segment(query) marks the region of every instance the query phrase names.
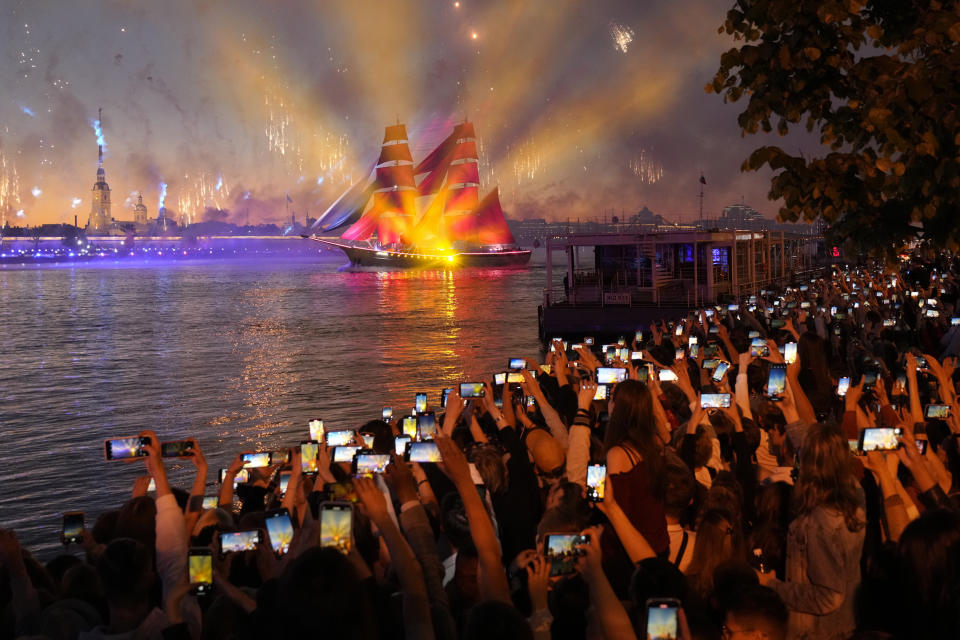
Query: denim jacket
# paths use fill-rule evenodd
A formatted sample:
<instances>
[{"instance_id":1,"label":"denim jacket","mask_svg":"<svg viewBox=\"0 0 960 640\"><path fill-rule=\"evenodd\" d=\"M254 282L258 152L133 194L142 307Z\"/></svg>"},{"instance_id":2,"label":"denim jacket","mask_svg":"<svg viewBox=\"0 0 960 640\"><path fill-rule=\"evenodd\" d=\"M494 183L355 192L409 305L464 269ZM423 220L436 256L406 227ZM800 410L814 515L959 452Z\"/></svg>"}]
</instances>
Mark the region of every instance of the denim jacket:
<instances>
[{"instance_id":1,"label":"denim jacket","mask_svg":"<svg viewBox=\"0 0 960 640\"><path fill-rule=\"evenodd\" d=\"M770 585L781 597L789 610L788 639L846 639L855 630L854 595L861 581L860 562L865 534L863 526L857 531L848 530L843 514L831 508L821 506L810 513L798 518L791 524L788 532L785 581L776 581ZM861 507L860 518L865 522L865 513Z\"/></svg>"}]
</instances>

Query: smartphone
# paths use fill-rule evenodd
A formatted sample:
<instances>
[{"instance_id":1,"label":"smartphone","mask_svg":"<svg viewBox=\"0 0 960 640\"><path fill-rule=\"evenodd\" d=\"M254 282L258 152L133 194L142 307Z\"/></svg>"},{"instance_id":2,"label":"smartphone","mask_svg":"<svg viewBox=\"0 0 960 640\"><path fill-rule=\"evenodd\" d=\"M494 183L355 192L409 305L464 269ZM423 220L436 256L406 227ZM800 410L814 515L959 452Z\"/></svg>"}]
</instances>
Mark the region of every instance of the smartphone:
<instances>
[{"instance_id":1,"label":"smartphone","mask_svg":"<svg viewBox=\"0 0 960 640\"><path fill-rule=\"evenodd\" d=\"M309 421L308 425L309 429L309 440L318 442L322 440L324 432L323 419L314 419Z\"/></svg>"},{"instance_id":2,"label":"smartphone","mask_svg":"<svg viewBox=\"0 0 960 640\"><path fill-rule=\"evenodd\" d=\"M284 449L270 452L270 465L280 465L289 463L291 459L291 451L288 449Z\"/></svg>"},{"instance_id":3,"label":"smartphone","mask_svg":"<svg viewBox=\"0 0 960 640\"><path fill-rule=\"evenodd\" d=\"M960 317L952 317L951 320L951 326L960 326Z\"/></svg>"},{"instance_id":4,"label":"smartphone","mask_svg":"<svg viewBox=\"0 0 960 640\"><path fill-rule=\"evenodd\" d=\"M598 384L593 400L608 400L608 385L604 384Z\"/></svg>"},{"instance_id":5,"label":"smartphone","mask_svg":"<svg viewBox=\"0 0 960 640\"><path fill-rule=\"evenodd\" d=\"M336 447L348 445L353 442L354 434L353 430L339 430L335 431L330 431L325 433L326 445L329 447Z\"/></svg>"},{"instance_id":6,"label":"smartphone","mask_svg":"<svg viewBox=\"0 0 960 640\"><path fill-rule=\"evenodd\" d=\"M320 505L320 546L325 547L333 547L346 554L351 550L353 515L353 508L349 502L325 502Z\"/></svg>"},{"instance_id":7,"label":"smartphone","mask_svg":"<svg viewBox=\"0 0 960 640\"><path fill-rule=\"evenodd\" d=\"M873 388L877 381L877 375L878 375L876 371L867 371L863 374L862 383L862 387L864 391L868 390Z\"/></svg>"},{"instance_id":8,"label":"smartphone","mask_svg":"<svg viewBox=\"0 0 960 640\"><path fill-rule=\"evenodd\" d=\"M675 349L675 361L684 359L685 357L685 353L683 349L682 348L679 348Z\"/></svg>"},{"instance_id":9,"label":"smartphone","mask_svg":"<svg viewBox=\"0 0 960 640\"><path fill-rule=\"evenodd\" d=\"M846 395L849 389L850 385L850 377L841 377L838 383L837 390L837 395L842 397Z\"/></svg>"},{"instance_id":10,"label":"smartphone","mask_svg":"<svg viewBox=\"0 0 960 640\"><path fill-rule=\"evenodd\" d=\"M209 547L190 547L188 554L188 559L189 581L192 586L192 592L197 595L204 595L209 594L213 586L213 575L212 552Z\"/></svg>"},{"instance_id":11,"label":"smartphone","mask_svg":"<svg viewBox=\"0 0 960 640\"><path fill-rule=\"evenodd\" d=\"M681 336L683 332L683 326L682 324L678 324L675 329L675 336Z\"/></svg>"},{"instance_id":12,"label":"smartphone","mask_svg":"<svg viewBox=\"0 0 960 640\"><path fill-rule=\"evenodd\" d=\"M668 381L672 382L676 382L678 378L676 374L673 370L669 369L661 369L658 374L659 381L664 382Z\"/></svg>"},{"instance_id":13,"label":"smartphone","mask_svg":"<svg viewBox=\"0 0 960 640\"><path fill-rule=\"evenodd\" d=\"M382 420L385 422L391 422L393 415L393 407L382 407Z\"/></svg>"},{"instance_id":14,"label":"smartphone","mask_svg":"<svg viewBox=\"0 0 960 640\"><path fill-rule=\"evenodd\" d=\"M887 451L899 449L900 445L899 438L902 434L901 428L880 427L878 428L866 428L860 432L858 449L862 452L875 451Z\"/></svg>"},{"instance_id":15,"label":"smartphone","mask_svg":"<svg viewBox=\"0 0 960 640\"><path fill-rule=\"evenodd\" d=\"M695 343L689 346L689 351L690 357L696 359L699 354L699 345Z\"/></svg>"},{"instance_id":16,"label":"smartphone","mask_svg":"<svg viewBox=\"0 0 960 640\"><path fill-rule=\"evenodd\" d=\"M370 476L377 474L383 474L386 470L392 459L390 454L381 454L368 451L359 451L353 458L353 475Z\"/></svg>"},{"instance_id":17,"label":"smartphone","mask_svg":"<svg viewBox=\"0 0 960 640\"><path fill-rule=\"evenodd\" d=\"M596 370L596 380L598 384L614 384L626 380L627 376L627 370L624 368L613 368L601 367Z\"/></svg>"},{"instance_id":18,"label":"smartphone","mask_svg":"<svg viewBox=\"0 0 960 640\"><path fill-rule=\"evenodd\" d=\"M522 371L526 366L526 362L524 358L510 358L508 362L508 367L506 368L510 371Z\"/></svg>"},{"instance_id":19,"label":"smartphone","mask_svg":"<svg viewBox=\"0 0 960 640\"><path fill-rule=\"evenodd\" d=\"M245 468L243 468L235 475L233 480L234 488L239 484L249 482L249 471ZM225 478L228 469L222 468L219 475L219 482L222 484Z\"/></svg>"},{"instance_id":20,"label":"smartphone","mask_svg":"<svg viewBox=\"0 0 960 640\"><path fill-rule=\"evenodd\" d=\"M283 555L288 552L293 535L293 526L287 508L282 508L277 510L269 511L265 514L265 521L267 531L273 551L279 555Z\"/></svg>"},{"instance_id":21,"label":"smartphone","mask_svg":"<svg viewBox=\"0 0 960 640\"><path fill-rule=\"evenodd\" d=\"M406 450L407 443L411 442L412 438L406 434L405 434L395 436L395 453L399 456L403 456Z\"/></svg>"},{"instance_id":22,"label":"smartphone","mask_svg":"<svg viewBox=\"0 0 960 640\"><path fill-rule=\"evenodd\" d=\"M546 534L544 545L546 559L550 564L550 577L575 573L577 560L583 553L578 547L589 542L588 538L579 534Z\"/></svg>"},{"instance_id":23,"label":"smartphone","mask_svg":"<svg viewBox=\"0 0 960 640\"><path fill-rule=\"evenodd\" d=\"M236 552L251 551L255 550L262 541L261 531L257 529L232 532L219 532L220 550L221 554Z\"/></svg>"},{"instance_id":24,"label":"smartphone","mask_svg":"<svg viewBox=\"0 0 960 640\"><path fill-rule=\"evenodd\" d=\"M731 394L727 393L707 394L701 394L701 409L707 409L730 408Z\"/></svg>"},{"instance_id":25,"label":"smartphone","mask_svg":"<svg viewBox=\"0 0 960 640\"><path fill-rule=\"evenodd\" d=\"M718 365L720 361L715 358L709 358L704 360L702 364L702 368L706 370L711 370L715 369Z\"/></svg>"},{"instance_id":26,"label":"smartphone","mask_svg":"<svg viewBox=\"0 0 960 640\"><path fill-rule=\"evenodd\" d=\"M284 471L280 473L279 478L278 486L281 497L283 497L287 491L289 484L290 479L292 475L290 471Z\"/></svg>"},{"instance_id":27,"label":"smartphone","mask_svg":"<svg viewBox=\"0 0 960 640\"><path fill-rule=\"evenodd\" d=\"M201 508L204 510L214 509L218 507L218 496L204 496L202 501Z\"/></svg>"},{"instance_id":28,"label":"smartphone","mask_svg":"<svg viewBox=\"0 0 960 640\"><path fill-rule=\"evenodd\" d=\"M929 308L925 310L925 317L932 318L936 318L940 315L938 310L930 308Z\"/></svg>"},{"instance_id":29,"label":"smartphone","mask_svg":"<svg viewBox=\"0 0 960 640\"><path fill-rule=\"evenodd\" d=\"M534 409L536 406L536 400L535 396L531 395L527 395L525 398L525 405L526 409Z\"/></svg>"},{"instance_id":30,"label":"smartphone","mask_svg":"<svg viewBox=\"0 0 960 640\"><path fill-rule=\"evenodd\" d=\"M798 346L796 342L787 342L784 346L784 359L786 364L792 364L796 362L797 356L797 348Z\"/></svg>"},{"instance_id":31,"label":"smartphone","mask_svg":"<svg viewBox=\"0 0 960 640\"><path fill-rule=\"evenodd\" d=\"M673 639L679 638L679 616L680 604L679 600L671 598L651 598L646 601L646 626L645 639L650 640Z\"/></svg>"},{"instance_id":32,"label":"smartphone","mask_svg":"<svg viewBox=\"0 0 960 640\"><path fill-rule=\"evenodd\" d=\"M194 442L187 440L181 441L161 442L161 456L164 458L185 457L193 455Z\"/></svg>"},{"instance_id":33,"label":"smartphone","mask_svg":"<svg viewBox=\"0 0 960 640\"><path fill-rule=\"evenodd\" d=\"M750 352L751 357L768 357L770 353L769 347L765 340L761 338L755 338L751 341Z\"/></svg>"},{"instance_id":34,"label":"smartphone","mask_svg":"<svg viewBox=\"0 0 960 640\"><path fill-rule=\"evenodd\" d=\"M411 439L417 439L417 417L413 416L405 416L401 421L401 433L410 436Z\"/></svg>"},{"instance_id":35,"label":"smartphone","mask_svg":"<svg viewBox=\"0 0 960 640\"><path fill-rule=\"evenodd\" d=\"M425 412L427 409L427 393L423 392L418 392L415 396L415 411L417 414Z\"/></svg>"},{"instance_id":36,"label":"smartphone","mask_svg":"<svg viewBox=\"0 0 960 640\"><path fill-rule=\"evenodd\" d=\"M505 372L501 373L494 374L494 385L498 386L502 386L506 383L507 375Z\"/></svg>"},{"instance_id":37,"label":"smartphone","mask_svg":"<svg viewBox=\"0 0 960 640\"><path fill-rule=\"evenodd\" d=\"M435 463L441 461L441 456L438 448L435 442L428 441L422 442L408 442L405 450L403 454L405 460L411 462L425 463L428 462Z\"/></svg>"},{"instance_id":38,"label":"smartphone","mask_svg":"<svg viewBox=\"0 0 960 640\"><path fill-rule=\"evenodd\" d=\"M886 328L893 327L897 324L895 319L884 319L882 323L882 326Z\"/></svg>"},{"instance_id":39,"label":"smartphone","mask_svg":"<svg viewBox=\"0 0 960 640\"><path fill-rule=\"evenodd\" d=\"M785 391L786 379L786 365L782 364L770 364L767 386L767 397L771 400L777 401L781 399Z\"/></svg>"},{"instance_id":40,"label":"smartphone","mask_svg":"<svg viewBox=\"0 0 960 640\"><path fill-rule=\"evenodd\" d=\"M921 455L926 455L928 445L928 441L925 439L915 439L915 443Z\"/></svg>"},{"instance_id":41,"label":"smartphone","mask_svg":"<svg viewBox=\"0 0 960 640\"><path fill-rule=\"evenodd\" d=\"M549 376L552 372L552 365L545 364L541 364L540 367L541 371Z\"/></svg>"},{"instance_id":42,"label":"smartphone","mask_svg":"<svg viewBox=\"0 0 960 640\"><path fill-rule=\"evenodd\" d=\"M326 483L325 482L323 492L330 500L355 503L360 500L351 481L346 482Z\"/></svg>"},{"instance_id":43,"label":"smartphone","mask_svg":"<svg viewBox=\"0 0 960 640\"><path fill-rule=\"evenodd\" d=\"M371 433L359 433L362 440L363 447L369 449L373 448L375 439L375 434Z\"/></svg>"},{"instance_id":44,"label":"smartphone","mask_svg":"<svg viewBox=\"0 0 960 640\"><path fill-rule=\"evenodd\" d=\"M602 502L604 499L604 492L606 473L606 466L600 464L588 465L586 482L587 484L587 499L592 502Z\"/></svg>"},{"instance_id":45,"label":"smartphone","mask_svg":"<svg viewBox=\"0 0 960 640\"><path fill-rule=\"evenodd\" d=\"M446 388L442 390L440 400L440 408L446 408L448 398L450 394L453 390L453 388Z\"/></svg>"},{"instance_id":46,"label":"smartphone","mask_svg":"<svg viewBox=\"0 0 960 640\"><path fill-rule=\"evenodd\" d=\"M715 382L719 383L721 381L731 365L729 362L724 361L720 361L716 366L711 377Z\"/></svg>"},{"instance_id":47,"label":"smartphone","mask_svg":"<svg viewBox=\"0 0 960 640\"><path fill-rule=\"evenodd\" d=\"M583 340L583 344L589 346L593 346L595 343L595 339L592 337L585 337Z\"/></svg>"},{"instance_id":48,"label":"smartphone","mask_svg":"<svg viewBox=\"0 0 960 640\"><path fill-rule=\"evenodd\" d=\"M318 468L319 442L313 441L305 441L300 443L301 467L302 473L318 473Z\"/></svg>"},{"instance_id":49,"label":"smartphone","mask_svg":"<svg viewBox=\"0 0 960 640\"><path fill-rule=\"evenodd\" d=\"M354 457L361 449L361 447L353 445L346 445L344 446L337 446L333 448L332 461L337 463L342 462L352 463Z\"/></svg>"},{"instance_id":50,"label":"smartphone","mask_svg":"<svg viewBox=\"0 0 960 640\"><path fill-rule=\"evenodd\" d=\"M514 371L506 373L506 384L519 384L524 382L524 377L522 373Z\"/></svg>"},{"instance_id":51,"label":"smartphone","mask_svg":"<svg viewBox=\"0 0 960 640\"><path fill-rule=\"evenodd\" d=\"M61 542L65 545L73 543L79 544L83 542L84 516L84 512L68 512L63 514L63 519L60 537Z\"/></svg>"},{"instance_id":52,"label":"smartphone","mask_svg":"<svg viewBox=\"0 0 960 640\"><path fill-rule=\"evenodd\" d=\"M467 382L460 384L460 394L461 398L477 398L484 397L485 393L485 389L483 383L479 382Z\"/></svg>"},{"instance_id":53,"label":"smartphone","mask_svg":"<svg viewBox=\"0 0 960 640\"><path fill-rule=\"evenodd\" d=\"M421 414L417 418L417 434L419 440L431 440L436 437L437 427L436 417L434 413L429 412Z\"/></svg>"},{"instance_id":54,"label":"smartphone","mask_svg":"<svg viewBox=\"0 0 960 640\"><path fill-rule=\"evenodd\" d=\"M929 420L945 420L950 417L951 409L951 405L945 404L928 404L925 408L925 418Z\"/></svg>"},{"instance_id":55,"label":"smartphone","mask_svg":"<svg viewBox=\"0 0 960 640\"><path fill-rule=\"evenodd\" d=\"M270 452L256 452L254 453L247 453L243 454L244 468L248 469L251 468L261 468L270 466L270 460L271 456Z\"/></svg>"},{"instance_id":56,"label":"smartphone","mask_svg":"<svg viewBox=\"0 0 960 640\"><path fill-rule=\"evenodd\" d=\"M105 457L106 461L127 460L148 456L148 452L143 448L149 444L149 438L145 437L136 436L131 437L112 439L106 440L104 444L105 450Z\"/></svg>"}]
</instances>

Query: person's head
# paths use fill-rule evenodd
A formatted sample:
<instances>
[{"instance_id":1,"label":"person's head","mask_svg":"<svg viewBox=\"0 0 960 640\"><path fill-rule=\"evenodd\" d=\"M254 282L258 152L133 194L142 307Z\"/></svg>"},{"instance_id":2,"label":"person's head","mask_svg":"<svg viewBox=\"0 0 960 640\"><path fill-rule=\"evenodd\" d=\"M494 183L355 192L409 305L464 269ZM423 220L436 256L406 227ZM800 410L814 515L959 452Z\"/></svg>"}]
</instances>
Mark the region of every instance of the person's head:
<instances>
[{"instance_id":1,"label":"person's head","mask_svg":"<svg viewBox=\"0 0 960 640\"><path fill-rule=\"evenodd\" d=\"M833 508L842 513L849 531L859 530L864 524L858 496L858 484L852 465L852 459L846 439L836 426L816 423L809 428L800 452L799 472L794 491L794 501L798 515L807 515L822 506Z\"/></svg>"},{"instance_id":2,"label":"person's head","mask_svg":"<svg viewBox=\"0 0 960 640\"><path fill-rule=\"evenodd\" d=\"M691 562L687 570L690 587L704 597L713 590L714 572L717 566L727 560L740 557L742 544L740 532L738 524L730 520L727 512L714 509L705 512L699 524Z\"/></svg>"},{"instance_id":3,"label":"person's head","mask_svg":"<svg viewBox=\"0 0 960 640\"><path fill-rule=\"evenodd\" d=\"M927 625L929 630L941 625L941 621L955 611L958 603L957 586L960 581L960 516L955 512L943 509L926 511L906 527L898 542L898 553L900 560L899 581L903 596L904 608L911 613L908 617L916 624Z\"/></svg>"},{"instance_id":4,"label":"person's head","mask_svg":"<svg viewBox=\"0 0 960 640\"><path fill-rule=\"evenodd\" d=\"M789 521L791 502L793 486L786 482L780 481L761 486L757 490L755 497L756 518L758 523L770 523L780 526L785 529Z\"/></svg>"},{"instance_id":5,"label":"person's head","mask_svg":"<svg viewBox=\"0 0 960 640\"><path fill-rule=\"evenodd\" d=\"M369 434L373 434L374 438L372 450L378 453L392 453L395 451L394 436L391 425L381 420L373 420L364 424L359 430L360 433Z\"/></svg>"},{"instance_id":6,"label":"person's head","mask_svg":"<svg viewBox=\"0 0 960 640\"><path fill-rule=\"evenodd\" d=\"M107 546L97 561L97 572L104 594L111 609L125 609L132 610L141 609L146 616L151 588L155 579L151 552L140 541L129 538L116 538Z\"/></svg>"},{"instance_id":7,"label":"person's head","mask_svg":"<svg viewBox=\"0 0 960 640\"><path fill-rule=\"evenodd\" d=\"M645 606L648 599L655 598L674 598L683 602L687 596L687 584L683 574L676 565L666 559L655 557L645 559L638 563L629 583L629 596L635 620L645 614Z\"/></svg>"},{"instance_id":8,"label":"person's head","mask_svg":"<svg viewBox=\"0 0 960 640\"><path fill-rule=\"evenodd\" d=\"M526 440L527 447L531 454L536 468L542 477L551 482L559 481L563 477L565 458L565 452L562 446L548 431L541 429L535 429L527 433Z\"/></svg>"},{"instance_id":9,"label":"person's head","mask_svg":"<svg viewBox=\"0 0 960 640\"><path fill-rule=\"evenodd\" d=\"M734 481L733 485L727 482L730 476L728 472L721 472L716 477L701 506L701 514L711 510L722 511L730 522L741 522L742 506L742 496L737 492L741 490L738 484Z\"/></svg>"},{"instance_id":10,"label":"person's head","mask_svg":"<svg viewBox=\"0 0 960 640\"><path fill-rule=\"evenodd\" d=\"M742 591L726 610L723 634L724 640L785 640L787 632L788 611L780 597L772 589L758 585Z\"/></svg>"},{"instance_id":11,"label":"person's head","mask_svg":"<svg viewBox=\"0 0 960 640\"><path fill-rule=\"evenodd\" d=\"M471 543L458 548L455 563L455 570L452 582L457 591L460 603L473 603L479 601L479 591L477 579L478 573L478 557L477 550Z\"/></svg>"},{"instance_id":12,"label":"person's head","mask_svg":"<svg viewBox=\"0 0 960 640\"><path fill-rule=\"evenodd\" d=\"M156 508L154 499L148 496L143 496L127 501L121 508L117 518L113 538L130 538L135 539L142 543L150 552L155 548Z\"/></svg>"},{"instance_id":13,"label":"person's head","mask_svg":"<svg viewBox=\"0 0 960 640\"><path fill-rule=\"evenodd\" d=\"M533 632L523 615L512 605L497 601L488 601L479 604L472 608L468 614L462 636L462 640L488 640L493 637L502 640L533 640Z\"/></svg>"},{"instance_id":14,"label":"person's head","mask_svg":"<svg viewBox=\"0 0 960 640\"><path fill-rule=\"evenodd\" d=\"M693 499L695 490L695 479L693 473L678 456L670 454L667 458L666 467L666 489L664 507L666 517L670 520L679 522L684 516Z\"/></svg>"},{"instance_id":15,"label":"person's head","mask_svg":"<svg viewBox=\"0 0 960 640\"><path fill-rule=\"evenodd\" d=\"M461 497L455 492L449 492L442 497L440 503L442 527L451 545L456 549L473 544L465 509Z\"/></svg>"},{"instance_id":16,"label":"person's head","mask_svg":"<svg viewBox=\"0 0 960 640\"><path fill-rule=\"evenodd\" d=\"M470 461L473 462L487 489L491 494L496 495L506 490L507 486L507 471L500 453L495 448L488 446L482 446L473 448L470 454Z\"/></svg>"},{"instance_id":17,"label":"person's head","mask_svg":"<svg viewBox=\"0 0 960 640\"><path fill-rule=\"evenodd\" d=\"M546 510L558 509L567 513L578 515L583 521L583 526L586 526L586 521L590 515L590 508L581 486L575 483L567 481L562 481L550 487L547 497L545 506Z\"/></svg>"},{"instance_id":18,"label":"person's head","mask_svg":"<svg viewBox=\"0 0 960 640\"><path fill-rule=\"evenodd\" d=\"M272 620L276 633L274 637L296 639L319 636L352 640L367 640L376 637L373 611L368 599L366 589L349 560L340 552L331 548L314 547L294 558L281 575L277 583Z\"/></svg>"},{"instance_id":19,"label":"person's head","mask_svg":"<svg viewBox=\"0 0 960 640\"><path fill-rule=\"evenodd\" d=\"M693 459L695 468L699 469L706 466L710 461L713 455L713 439L703 425L696 426L694 454Z\"/></svg>"}]
</instances>

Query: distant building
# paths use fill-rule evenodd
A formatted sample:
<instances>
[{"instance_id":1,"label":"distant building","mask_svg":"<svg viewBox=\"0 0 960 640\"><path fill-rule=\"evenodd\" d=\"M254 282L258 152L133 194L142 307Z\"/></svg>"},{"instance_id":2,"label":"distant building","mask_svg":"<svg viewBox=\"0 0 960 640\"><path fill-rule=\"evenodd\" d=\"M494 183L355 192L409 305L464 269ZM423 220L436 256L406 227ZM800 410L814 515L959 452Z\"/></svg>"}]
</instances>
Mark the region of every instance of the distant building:
<instances>
[{"instance_id":1,"label":"distant building","mask_svg":"<svg viewBox=\"0 0 960 640\"><path fill-rule=\"evenodd\" d=\"M737 225L740 224L749 224L764 220L763 216L758 211L746 204L735 204L726 206L722 210L722 219L729 224Z\"/></svg>"},{"instance_id":2,"label":"distant building","mask_svg":"<svg viewBox=\"0 0 960 640\"><path fill-rule=\"evenodd\" d=\"M139 193L137 203L134 207L134 222L138 228L147 228L148 224L147 213L148 215L147 208L143 203L142 193Z\"/></svg>"},{"instance_id":3,"label":"distant building","mask_svg":"<svg viewBox=\"0 0 960 640\"><path fill-rule=\"evenodd\" d=\"M103 157L102 146L98 146L99 158L96 179L92 192L91 212L86 229L87 233L93 235L109 233L112 222L110 188L105 179L105 171L103 165Z\"/></svg>"}]
</instances>

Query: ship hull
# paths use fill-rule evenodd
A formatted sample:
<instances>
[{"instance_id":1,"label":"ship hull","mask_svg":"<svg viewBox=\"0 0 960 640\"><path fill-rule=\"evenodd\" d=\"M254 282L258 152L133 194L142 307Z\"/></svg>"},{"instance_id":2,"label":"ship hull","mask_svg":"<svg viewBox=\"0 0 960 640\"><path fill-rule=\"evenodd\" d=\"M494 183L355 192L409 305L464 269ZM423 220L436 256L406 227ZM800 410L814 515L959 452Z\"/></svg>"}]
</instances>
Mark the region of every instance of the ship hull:
<instances>
[{"instance_id":1,"label":"ship hull","mask_svg":"<svg viewBox=\"0 0 960 640\"><path fill-rule=\"evenodd\" d=\"M525 265L530 261L531 250L516 250L492 252L461 252L444 255L433 255L411 251L407 252L358 247L311 237L310 239L330 247L338 248L346 255L352 265L362 267L376 267L396 269L445 269L469 267L509 267Z\"/></svg>"}]
</instances>

